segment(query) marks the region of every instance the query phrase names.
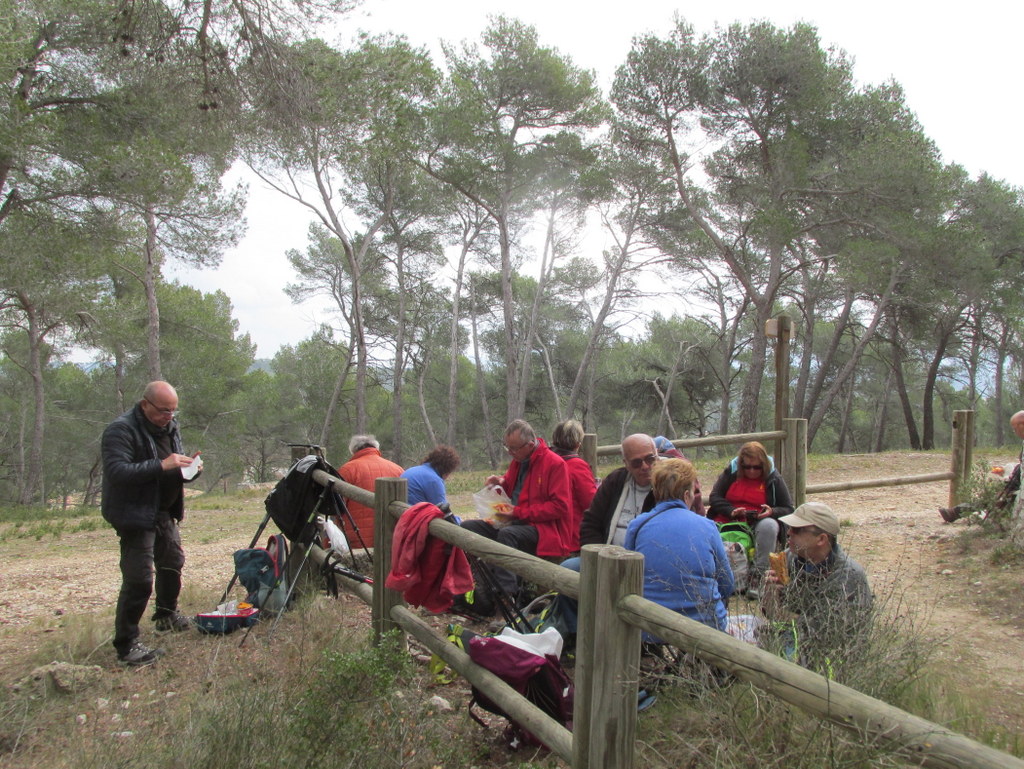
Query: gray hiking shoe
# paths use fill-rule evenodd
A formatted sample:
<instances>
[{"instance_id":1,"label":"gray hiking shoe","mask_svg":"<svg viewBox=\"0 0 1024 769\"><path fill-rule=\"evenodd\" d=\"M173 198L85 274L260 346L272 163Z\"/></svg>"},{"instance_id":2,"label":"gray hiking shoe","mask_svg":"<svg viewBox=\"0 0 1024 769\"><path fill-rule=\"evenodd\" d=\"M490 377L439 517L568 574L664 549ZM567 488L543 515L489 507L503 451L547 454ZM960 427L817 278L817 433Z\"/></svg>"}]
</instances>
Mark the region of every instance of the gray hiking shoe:
<instances>
[{"instance_id":1,"label":"gray hiking shoe","mask_svg":"<svg viewBox=\"0 0 1024 769\"><path fill-rule=\"evenodd\" d=\"M135 667L144 667L153 664L158 658L164 654L164 649L152 649L146 646L136 639L132 644L128 652L118 657L119 663L126 666Z\"/></svg>"},{"instance_id":2,"label":"gray hiking shoe","mask_svg":"<svg viewBox=\"0 0 1024 769\"><path fill-rule=\"evenodd\" d=\"M194 626L192 619L176 611L171 614L155 618L155 628L158 633L175 632L181 632L189 630Z\"/></svg>"},{"instance_id":3,"label":"gray hiking shoe","mask_svg":"<svg viewBox=\"0 0 1024 769\"><path fill-rule=\"evenodd\" d=\"M946 523L952 523L956 521L960 518L960 512L955 508L939 508L939 514Z\"/></svg>"}]
</instances>

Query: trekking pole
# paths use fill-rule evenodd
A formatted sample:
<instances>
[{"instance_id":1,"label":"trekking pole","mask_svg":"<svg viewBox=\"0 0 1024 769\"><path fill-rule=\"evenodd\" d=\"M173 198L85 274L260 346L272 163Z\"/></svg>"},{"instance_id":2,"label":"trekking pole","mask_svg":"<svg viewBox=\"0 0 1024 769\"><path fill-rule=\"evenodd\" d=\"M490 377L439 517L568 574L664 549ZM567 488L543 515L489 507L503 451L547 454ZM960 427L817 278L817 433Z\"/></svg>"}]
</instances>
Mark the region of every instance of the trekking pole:
<instances>
[{"instance_id":1,"label":"trekking pole","mask_svg":"<svg viewBox=\"0 0 1024 769\"><path fill-rule=\"evenodd\" d=\"M477 557L473 556L477 570L490 593L494 597L500 612L508 625L515 630L520 627L531 628L530 624L517 605L510 594L499 584L489 565Z\"/></svg>"}]
</instances>

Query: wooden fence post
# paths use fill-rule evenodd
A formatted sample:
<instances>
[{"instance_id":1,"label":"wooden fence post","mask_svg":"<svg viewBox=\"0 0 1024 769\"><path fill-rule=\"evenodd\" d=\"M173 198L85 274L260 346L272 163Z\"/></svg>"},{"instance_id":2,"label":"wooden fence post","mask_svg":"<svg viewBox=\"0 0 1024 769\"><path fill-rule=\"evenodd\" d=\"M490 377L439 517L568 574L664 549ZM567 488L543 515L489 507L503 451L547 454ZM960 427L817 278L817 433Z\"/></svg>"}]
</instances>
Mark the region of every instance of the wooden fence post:
<instances>
[{"instance_id":1,"label":"wooden fence post","mask_svg":"<svg viewBox=\"0 0 1024 769\"><path fill-rule=\"evenodd\" d=\"M590 465L592 473L596 476L597 470L597 435L593 433L586 433L583 438L579 451L579 455Z\"/></svg>"},{"instance_id":2,"label":"wooden fence post","mask_svg":"<svg viewBox=\"0 0 1024 769\"><path fill-rule=\"evenodd\" d=\"M784 458L781 472L793 498L794 506L798 506L806 501L807 445L807 419L786 418L783 422L782 429L786 431Z\"/></svg>"},{"instance_id":3,"label":"wooden fence post","mask_svg":"<svg viewBox=\"0 0 1024 769\"><path fill-rule=\"evenodd\" d=\"M640 648L640 631L620 618L615 608L621 596L643 593L643 555L605 544L583 546L580 581L573 735L573 768L578 769L632 769L634 764Z\"/></svg>"},{"instance_id":4,"label":"wooden fence post","mask_svg":"<svg viewBox=\"0 0 1024 769\"><path fill-rule=\"evenodd\" d=\"M789 417L789 382L792 321L788 315L782 314L766 322L765 334L775 338L775 404L774 427L776 431L783 430L785 422ZM779 439L776 443L776 453L780 462L788 462L786 455L786 441Z\"/></svg>"},{"instance_id":5,"label":"wooden fence post","mask_svg":"<svg viewBox=\"0 0 1024 769\"><path fill-rule=\"evenodd\" d=\"M970 469L973 453L973 411L958 410L954 412L952 424L950 472L955 476L950 480L948 500L948 506L953 507L962 502L963 490L969 479Z\"/></svg>"},{"instance_id":6,"label":"wooden fence post","mask_svg":"<svg viewBox=\"0 0 1024 769\"><path fill-rule=\"evenodd\" d=\"M371 604L371 615L375 643L379 644L383 635L399 626L391 619L390 612L393 607L403 603L401 593L384 588L384 583L391 566L392 541L397 519L390 511L391 503L396 501L405 502L407 498L407 480L398 478L377 478L375 482L375 506L373 562L373 598Z\"/></svg>"}]
</instances>

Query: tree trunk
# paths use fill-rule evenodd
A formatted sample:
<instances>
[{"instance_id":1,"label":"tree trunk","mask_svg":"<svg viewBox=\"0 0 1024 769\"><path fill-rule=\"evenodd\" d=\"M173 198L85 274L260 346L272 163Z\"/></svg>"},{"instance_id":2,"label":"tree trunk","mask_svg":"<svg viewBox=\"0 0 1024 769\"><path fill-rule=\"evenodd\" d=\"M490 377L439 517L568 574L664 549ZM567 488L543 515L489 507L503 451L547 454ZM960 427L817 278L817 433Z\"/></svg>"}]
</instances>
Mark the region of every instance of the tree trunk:
<instances>
[{"instance_id":1,"label":"tree trunk","mask_svg":"<svg viewBox=\"0 0 1024 769\"><path fill-rule=\"evenodd\" d=\"M757 310L755 327L753 334L750 361L742 391L739 414L739 429L741 433L757 432L760 390L762 386L767 357L767 338L764 333L764 325L770 315L771 303L763 303Z\"/></svg>"},{"instance_id":2,"label":"tree trunk","mask_svg":"<svg viewBox=\"0 0 1024 769\"><path fill-rule=\"evenodd\" d=\"M943 335L939 338L937 347L928 368L924 385L922 399L922 449L926 451L934 448L934 394L939 368L944 357L949 337Z\"/></svg>"},{"instance_id":3,"label":"tree trunk","mask_svg":"<svg viewBox=\"0 0 1024 769\"><path fill-rule=\"evenodd\" d=\"M821 395L828 373L833 370L836 357L841 344L842 335L849 330L850 316L854 299L852 291L847 290L843 307L834 323L833 333L828 348L819 362L818 370L810 387L804 405L804 409L799 413L805 418L810 419L814 413ZM805 348L805 355L809 352Z\"/></svg>"},{"instance_id":4,"label":"tree trunk","mask_svg":"<svg viewBox=\"0 0 1024 769\"><path fill-rule=\"evenodd\" d=\"M891 344L893 351L892 371L900 401L905 423L907 427L909 441L912 449L921 450L921 441L918 431L911 401L904 378L902 366L902 349L895 339Z\"/></svg>"},{"instance_id":5,"label":"tree trunk","mask_svg":"<svg viewBox=\"0 0 1024 769\"><path fill-rule=\"evenodd\" d=\"M849 423L855 396L856 387L854 386L855 378L850 380L850 384L845 393L845 397L841 422L837 444L837 453L842 454L847 451L846 444L849 433Z\"/></svg>"},{"instance_id":6,"label":"tree trunk","mask_svg":"<svg viewBox=\"0 0 1024 769\"><path fill-rule=\"evenodd\" d=\"M34 405L31 435L28 454L23 465L24 471L19 490L19 504L29 505L35 502L43 503L42 490L43 447L45 418L45 403L43 377L44 363L42 349L45 333L41 327L37 309L31 302L29 297L19 292L18 297L28 324L28 358L26 370L31 380Z\"/></svg>"},{"instance_id":7,"label":"tree trunk","mask_svg":"<svg viewBox=\"0 0 1024 769\"><path fill-rule=\"evenodd\" d=\"M350 328L349 344L346 350L345 361L337 379L324 417L318 443L323 449L326 455L330 442L330 437L333 432L333 422L342 393L352 366L352 346L354 342L354 331Z\"/></svg>"},{"instance_id":8,"label":"tree trunk","mask_svg":"<svg viewBox=\"0 0 1024 769\"><path fill-rule=\"evenodd\" d=\"M152 206L146 206L145 213L146 236L144 248L145 262L144 285L148 312L147 335L148 376L151 381L162 380L160 350L160 319L156 288L161 269L157 238L157 225L155 213Z\"/></svg>"},{"instance_id":9,"label":"tree trunk","mask_svg":"<svg viewBox=\"0 0 1024 769\"><path fill-rule=\"evenodd\" d=\"M395 351L393 364L392 439L392 459L396 464L403 465L403 400L405 360L406 314L406 298L404 248L399 242L396 249L396 272L398 309L396 314Z\"/></svg>"},{"instance_id":10,"label":"tree trunk","mask_svg":"<svg viewBox=\"0 0 1024 769\"><path fill-rule=\"evenodd\" d=\"M870 450L875 453L879 453L883 450L888 417L889 399L889 395L892 391L894 376L892 369L890 368L880 403L876 409L871 446Z\"/></svg>"},{"instance_id":11,"label":"tree trunk","mask_svg":"<svg viewBox=\"0 0 1024 769\"><path fill-rule=\"evenodd\" d=\"M1010 333L1009 323L1004 318L1002 322L998 341L994 377L993 405L994 415L994 445L999 446L1004 445L1005 437L1005 423L1007 419L1005 415L1004 396L1004 387L1005 367L1008 357Z\"/></svg>"},{"instance_id":12,"label":"tree trunk","mask_svg":"<svg viewBox=\"0 0 1024 769\"><path fill-rule=\"evenodd\" d=\"M427 434L427 439L430 446L437 445L436 435L429 416L425 398L424 385L429 362L429 349L424 354L424 358L419 369L419 374L417 378L417 400L423 424ZM400 442L395 442L400 446ZM455 445L451 443L447 445Z\"/></svg>"},{"instance_id":13,"label":"tree trunk","mask_svg":"<svg viewBox=\"0 0 1024 769\"><path fill-rule=\"evenodd\" d=\"M471 277L470 282L470 305L473 309L471 316L471 331L478 395L480 399L483 421L484 440L491 469L498 468L498 459L492 438L491 421L489 410L489 401L487 393L483 367L479 347L479 338L477 326L477 306L474 293L474 283Z\"/></svg>"},{"instance_id":14,"label":"tree trunk","mask_svg":"<svg viewBox=\"0 0 1024 769\"><path fill-rule=\"evenodd\" d=\"M525 403L525 393L520 391L519 349L514 320L514 299L512 282L511 237L508 228L507 218L499 216L498 223L499 244L501 264L500 282L502 297L502 308L504 327L507 408L506 421L510 422L522 415L523 407L520 402Z\"/></svg>"},{"instance_id":15,"label":"tree trunk","mask_svg":"<svg viewBox=\"0 0 1024 769\"><path fill-rule=\"evenodd\" d=\"M447 424L445 436L445 444L455 446L458 410L458 375L460 351L459 346L460 316L460 307L466 261L470 246L480 232L479 228L468 240L464 239L458 262L452 305L452 314L450 326L449 369Z\"/></svg>"}]
</instances>

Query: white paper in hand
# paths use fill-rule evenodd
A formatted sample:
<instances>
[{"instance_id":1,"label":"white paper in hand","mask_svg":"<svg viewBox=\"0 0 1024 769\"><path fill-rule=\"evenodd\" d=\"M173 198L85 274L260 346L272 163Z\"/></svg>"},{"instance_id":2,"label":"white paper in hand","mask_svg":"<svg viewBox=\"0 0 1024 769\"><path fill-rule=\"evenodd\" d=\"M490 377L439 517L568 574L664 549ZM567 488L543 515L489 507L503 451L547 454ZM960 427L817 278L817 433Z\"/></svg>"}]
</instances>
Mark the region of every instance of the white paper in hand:
<instances>
[{"instance_id":1,"label":"white paper in hand","mask_svg":"<svg viewBox=\"0 0 1024 769\"><path fill-rule=\"evenodd\" d=\"M196 477L203 467L203 461L201 456L197 456L193 458L190 464L180 469L184 480L191 480Z\"/></svg>"}]
</instances>

